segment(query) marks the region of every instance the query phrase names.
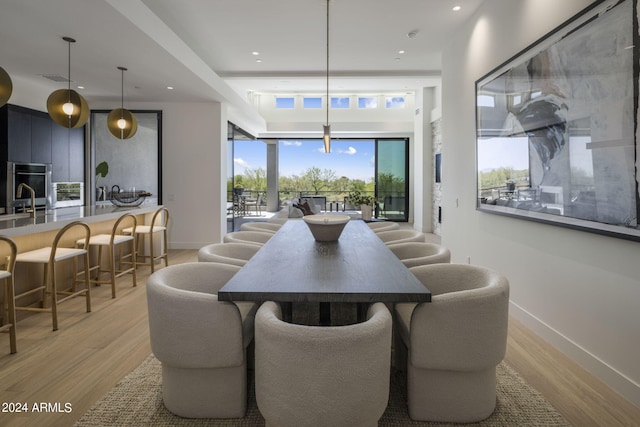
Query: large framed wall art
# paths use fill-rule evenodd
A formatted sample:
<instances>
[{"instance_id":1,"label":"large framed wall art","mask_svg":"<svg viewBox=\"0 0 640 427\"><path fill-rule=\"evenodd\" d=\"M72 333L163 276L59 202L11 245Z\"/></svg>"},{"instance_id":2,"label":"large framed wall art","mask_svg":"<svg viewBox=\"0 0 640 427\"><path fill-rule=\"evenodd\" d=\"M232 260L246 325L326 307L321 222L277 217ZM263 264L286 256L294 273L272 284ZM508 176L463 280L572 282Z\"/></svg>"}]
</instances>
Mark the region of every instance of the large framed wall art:
<instances>
[{"instance_id":1,"label":"large framed wall art","mask_svg":"<svg viewBox=\"0 0 640 427\"><path fill-rule=\"evenodd\" d=\"M640 210L639 179L640 160L638 143L640 118L638 110L640 36L638 30L637 0L603 1L596 2L561 26L476 82L477 170L477 209L484 212L506 215L628 239L640 241L638 214Z\"/></svg>"}]
</instances>

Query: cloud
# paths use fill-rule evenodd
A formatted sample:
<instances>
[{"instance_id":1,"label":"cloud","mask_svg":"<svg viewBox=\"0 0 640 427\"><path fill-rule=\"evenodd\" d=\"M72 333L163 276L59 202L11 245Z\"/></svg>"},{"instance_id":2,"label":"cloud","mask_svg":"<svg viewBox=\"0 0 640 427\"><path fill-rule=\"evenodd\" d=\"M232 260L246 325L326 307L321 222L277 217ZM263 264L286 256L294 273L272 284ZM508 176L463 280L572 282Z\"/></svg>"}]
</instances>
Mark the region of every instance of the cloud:
<instances>
[{"instance_id":1,"label":"cloud","mask_svg":"<svg viewBox=\"0 0 640 427\"><path fill-rule=\"evenodd\" d=\"M299 147L303 144L302 143L301 141L285 140L284 141L280 141L286 146L292 146Z\"/></svg>"},{"instance_id":2,"label":"cloud","mask_svg":"<svg viewBox=\"0 0 640 427\"><path fill-rule=\"evenodd\" d=\"M354 147L350 146L349 146L347 150L342 150L342 149L335 151L339 154L353 155L357 153L357 151Z\"/></svg>"},{"instance_id":3,"label":"cloud","mask_svg":"<svg viewBox=\"0 0 640 427\"><path fill-rule=\"evenodd\" d=\"M234 158L234 165L240 167L246 168L250 168L250 166L246 161L241 158Z\"/></svg>"}]
</instances>

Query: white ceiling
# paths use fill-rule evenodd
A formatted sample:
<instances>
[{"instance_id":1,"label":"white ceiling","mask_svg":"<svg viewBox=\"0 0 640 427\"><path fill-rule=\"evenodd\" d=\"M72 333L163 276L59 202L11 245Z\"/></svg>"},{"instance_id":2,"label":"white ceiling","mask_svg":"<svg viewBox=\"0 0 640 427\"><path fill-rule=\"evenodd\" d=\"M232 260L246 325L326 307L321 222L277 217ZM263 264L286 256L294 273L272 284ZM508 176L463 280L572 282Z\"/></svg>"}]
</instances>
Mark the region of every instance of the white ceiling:
<instances>
[{"instance_id":1,"label":"white ceiling","mask_svg":"<svg viewBox=\"0 0 640 427\"><path fill-rule=\"evenodd\" d=\"M28 85L49 92L66 85L43 78L41 74L56 74L66 77L68 45L61 38L68 35L78 41L71 45L71 78L75 85L86 86L81 92L87 100L120 101L121 76L117 66L126 66L125 78L125 102L194 101L224 101L235 104L243 101L247 90L275 93L322 93L326 88L326 0L0 0L0 65L10 74L15 86ZM484 0L330 0L330 87L332 92L357 93L403 92L437 84L440 75L442 47L459 25L469 18ZM458 13L450 10L456 3L463 7ZM410 32L416 33L412 39L406 35Z\"/></svg>"}]
</instances>

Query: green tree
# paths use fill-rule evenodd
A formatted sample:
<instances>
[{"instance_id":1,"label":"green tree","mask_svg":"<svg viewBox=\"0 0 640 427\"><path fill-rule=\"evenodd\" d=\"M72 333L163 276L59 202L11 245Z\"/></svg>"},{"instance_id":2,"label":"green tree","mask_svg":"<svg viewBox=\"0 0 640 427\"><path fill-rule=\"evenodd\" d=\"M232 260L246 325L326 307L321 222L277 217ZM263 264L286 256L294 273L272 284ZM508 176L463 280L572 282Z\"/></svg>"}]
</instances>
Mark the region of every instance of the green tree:
<instances>
[{"instance_id":1,"label":"green tree","mask_svg":"<svg viewBox=\"0 0 640 427\"><path fill-rule=\"evenodd\" d=\"M266 191L266 170L261 167L253 169L249 168L245 169L244 178L243 182L246 188L251 190L260 191Z\"/></svg>"},{"instance_id":2,"label":"green tree","mask_svg":"<svg viewBox=\"0 0 640 427\"><path fill-rule=\"evenodd\" d=\"M350 184L351 180L347 177L343 176L339 178L330 183L333 191L337 193L344 193L348 191L350 187Z\"/></svg>"},{"instance_id":3,"label":"green tree","mask_svg":"<svg viewBox=\"0 0 640 427\"><path fill-rule=\"evenodd\" d=\"M366 190L366 182L362 180L358 179L350 180L349 191L354 191L365 192Z\"/></svg>"},{"instance_id":4,"label":"green tree","mask_svg":"<svg viewBox=\"0 0 640 427\"><path fill-rule=\"evenodd\" d=\"M305 171L304 176L311 189L317 194L322 190L330 188L330 183L334 181L336 176L335 171L328 169L321 169L317 167L313 166Z\"/></svg>"}]
</instances>

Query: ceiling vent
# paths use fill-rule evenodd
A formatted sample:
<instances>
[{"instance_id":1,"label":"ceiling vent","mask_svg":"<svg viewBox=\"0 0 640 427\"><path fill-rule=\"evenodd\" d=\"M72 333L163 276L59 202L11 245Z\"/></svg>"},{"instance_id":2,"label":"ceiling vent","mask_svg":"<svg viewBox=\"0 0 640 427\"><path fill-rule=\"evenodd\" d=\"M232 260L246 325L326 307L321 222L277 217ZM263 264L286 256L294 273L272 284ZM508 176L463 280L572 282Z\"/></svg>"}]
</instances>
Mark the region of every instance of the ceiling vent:
<instances>
[{"instance_id":1,"label":"ceiling vent","mask_svg":"<svg viewBox=\"0 0 640 427\"><path fill-rule=\"evenodd\" d=\"M58 74L41 74L39 75L43 77L56 82L63 82L67 83L72 82L66 77L64 77Z\"/></svg>"}]
</instances>

